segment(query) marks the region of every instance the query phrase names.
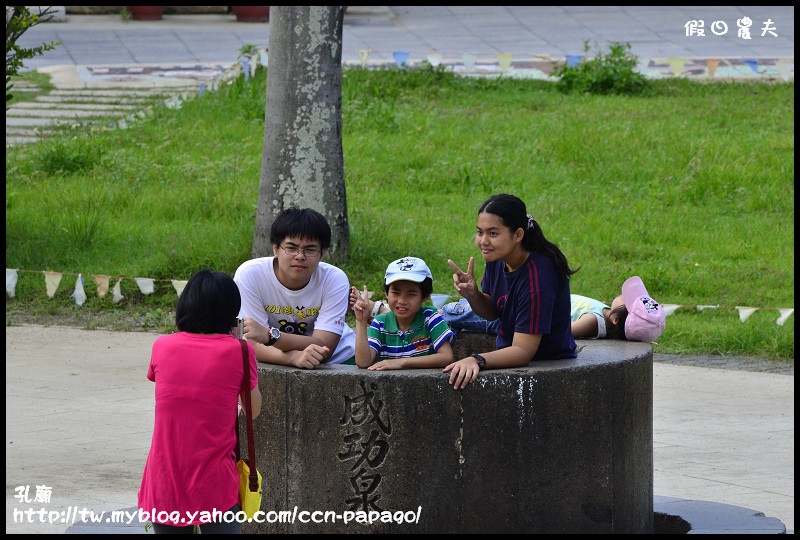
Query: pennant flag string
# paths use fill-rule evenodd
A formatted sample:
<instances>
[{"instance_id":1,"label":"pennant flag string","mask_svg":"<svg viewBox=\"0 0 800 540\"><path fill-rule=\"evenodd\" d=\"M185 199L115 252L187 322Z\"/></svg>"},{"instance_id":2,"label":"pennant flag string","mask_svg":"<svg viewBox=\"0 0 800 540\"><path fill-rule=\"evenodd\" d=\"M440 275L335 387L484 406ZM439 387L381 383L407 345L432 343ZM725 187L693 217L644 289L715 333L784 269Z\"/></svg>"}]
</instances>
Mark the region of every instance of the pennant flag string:
<instances>
[{"instance_id":1,"label":"pennant flag string","mask_svg":"<svg viewBox=\"0 0 800 540\"><path fill-rule=\"evenodd\" d=\"M444 64L450 66L457 72L468 74L505 74L513 70L516 76L527 76L540 79L552 77L552 65L542 65L544 60L547 64L564 63L573 68L594 57L576 52L560 56L526 51L491 53L480 53L431 50L394 50L354 49L346 52L355 52L358 58L355 62L351 59L342 60L344 64L360 64L362 68L386 66L406 67L426 61L434 67ZM737 57L721 58L693 56L689 57L640 58L636 69L650 78L677 77L735 78L760 78L790 81L793 77L794 57L779 57L751 58ZM475 69L476 65L483 69Z\"/></svg>"},{"instance_id":2,"label":"pennant flag string","mask_svg":"<svg viewBox=\"0 0 800 540\"><path fill-rule=\"evenodd\" d=\"M53 298L64 275L70 275L77 276L74 292L70 295L78 305L83 305L87 298L85 293L83 275L65 272L40 271L6 268L6 287L7 295L11 298L15 297L19 272L44 274L48 298ZM693 308L700 312L709 309L736 309L742 324L756 311L776 309L780 315L775 323L782 326L794 312L794 308L781 308L738 306L726 306L717 304L684 305L678 304L660 304L668 317L681 308ZM147 295L155 293L155 284L169 282L178 297L182 294L188 280L166 279L157 279L142 277L128 278L133 279L142 294ZM110 280L117 279L112 291L112 300L115 304L121 301L124 297L121 292L121 283L124 278L98 274L92 276L97 288L97 296L102 298L108 295Z\"/></svg>"}]
</instances>

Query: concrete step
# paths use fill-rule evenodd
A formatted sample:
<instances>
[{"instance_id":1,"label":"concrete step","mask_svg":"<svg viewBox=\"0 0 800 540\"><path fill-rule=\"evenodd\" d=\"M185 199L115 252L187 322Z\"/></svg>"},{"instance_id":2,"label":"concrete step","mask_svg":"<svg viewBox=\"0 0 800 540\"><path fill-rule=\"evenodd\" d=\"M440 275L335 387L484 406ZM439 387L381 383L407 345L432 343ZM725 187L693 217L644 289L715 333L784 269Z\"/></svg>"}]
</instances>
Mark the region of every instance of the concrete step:
<instances>
[{"instance_id":1,"label":"concrete step","mask_svg":"<svg viewBox=\"0 0 800 540\"><path fill-rule=\"evenodd\" d=\"M107 110L65 109L67 108L49 109L27 109L19 108L15 106L6 111L7 120L14 118L55 119L62 118L78 119L76 118L93 118L115 116L124 116L131 113L129 111Z\"/></svg>"},{"instance_id":2,"label":"concrete step","mask_svg":"<svg viewBox=\"0 0 800 540\"><path fill-rule=\"evenodd\" d=\"M154 106L165 105L170 107L170 99L189 93L194 95L198 90L198 83L194 81L188 85L146 88L91 88L55 89L45 95L37 96L35 100L16 103L6 111L6 146L33 143L61 130L66 125L118 126L127 124L126 120L133 115L141 115Z\"/></svg>"},{"instance_id":3,"label":"concrete step","mask_svg":"<svg viewBox=\"0 0 800 540\"><path fill-rule=\"evenodd\" d=\"M51 95L43 95L37 97L35 101L41 103L61 103L65 104L70 103L76 104L83 103L112 104L118 104L122 103L133 104L150 104L154 99L150 97L121 95L113 97L109 97L86 95L63 96Z\"/></svg>"},{"instance_id":4,"label":"concrete step","mask_svg":"<svg viewBox=\"0 0 800 540\"><path fill-rule=\"evenodd\" d=\"M198 85L183 87L171 87L167 91L163 88L141 89L93 89L89 88L73 89L57 89L48 93L49 96L64 97L75 97L84 96L109 98L120 97L151 98L164 97L165 99L173 95L185 92L197 92Z\"/></svg>"},{"instance_id":5,"label":"concrete step","mask_svg":"<svg viewBox=\"0 0 800 540\"><path fill-rule=\"evenodd\" d=\"M141 104L132 104L114 103L114 104L90 102L79 103L59 102L46 102L34 101L32 102L23 102L16 104L7 110L6 114L21 116L35 115L41 113L45 115L55 111L82 111L93 112L124 111L137 110L141 108Z\"/></svg>"}]
</instances>

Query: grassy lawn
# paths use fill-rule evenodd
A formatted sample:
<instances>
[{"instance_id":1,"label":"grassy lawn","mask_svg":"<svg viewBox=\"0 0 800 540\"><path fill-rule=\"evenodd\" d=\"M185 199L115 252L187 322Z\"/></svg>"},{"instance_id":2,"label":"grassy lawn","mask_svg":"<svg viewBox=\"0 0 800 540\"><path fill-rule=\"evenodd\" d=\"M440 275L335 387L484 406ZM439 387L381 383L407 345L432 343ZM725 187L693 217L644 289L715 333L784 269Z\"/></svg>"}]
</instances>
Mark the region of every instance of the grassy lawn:
<instances>
[{"instance_id":1,"label":"grassy lawn","mask_svg":"<svg viewBox=\"0 0 800 540\"><path fill-rule=\"evenodd\" d=\"M506 192L521 196L544 230L580 271L572 277L572 292L610 301L628 276L640 274L655 300L681 306L669 318L655 352L755 356L794 361L794 315L778 326L779 308L794 308L794 84L699 82L680 80L655 81L653 91L639 97L563 94L547 81L460 78L440 69L345 71L343 90L343 135L351 259L341 265L355 285L379 292L386 263L407 254L424 258L434 274L434 293L453 293L448 258L465 263L474 255L479 276L482 264L473 240L477 208L490 194ZM185 103L179 110L160 107L128 129L86 134L80 129L40 143L6 149L6 267L20 269L15 299L7 297L7 323L72 319L83 326L170 331L176 294L169 280L184 280L202 266L232 273L251 253L264 130L265 74L239 81ZM123 277L121 303L98 297L92 275ZM43 270L66 273L52 300L45 293ZM70 298L78 273L84 274L87 302L80 308ZM144 296L134 284L133 277L156 278L156 294ZM737 306L762 308L741 323ZM700 311L698 305L720 306Z\"/></svg>"}]
</instances>

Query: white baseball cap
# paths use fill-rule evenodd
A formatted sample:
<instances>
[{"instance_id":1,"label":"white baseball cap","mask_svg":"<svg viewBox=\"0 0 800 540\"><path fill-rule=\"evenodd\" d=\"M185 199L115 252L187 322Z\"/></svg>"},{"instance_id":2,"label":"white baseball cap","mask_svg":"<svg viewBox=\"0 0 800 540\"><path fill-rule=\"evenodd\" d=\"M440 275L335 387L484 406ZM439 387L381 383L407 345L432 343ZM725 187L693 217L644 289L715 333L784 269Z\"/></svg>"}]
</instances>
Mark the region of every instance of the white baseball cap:
<instances>
[{"instance_id":1,"label":"white baseball cap","mask_svg":"<svg viewBox=\"0 0 800 540\"><path fill-rule=\"evenodd\" d=\"M405 257L394 261L388 265L385 276L385 286L397 281L404 280L420 283L427 278L432 279L432 274L424 260L414 257Z\"/></svg>"},{"instance_id":2,"label":"white baseball cap","mask_svg":"<svg viewBox=\"0 0 800 540\"><path fill-rule=\"evenodd\" d=\"M624 303L628 311L628 315L625 322L625 335L628 340L651 343L659 337L665 328L666 312L660 304L651 298L639 276L632 276L622 284L622 294Z\"/></svg>"}]
</instances>

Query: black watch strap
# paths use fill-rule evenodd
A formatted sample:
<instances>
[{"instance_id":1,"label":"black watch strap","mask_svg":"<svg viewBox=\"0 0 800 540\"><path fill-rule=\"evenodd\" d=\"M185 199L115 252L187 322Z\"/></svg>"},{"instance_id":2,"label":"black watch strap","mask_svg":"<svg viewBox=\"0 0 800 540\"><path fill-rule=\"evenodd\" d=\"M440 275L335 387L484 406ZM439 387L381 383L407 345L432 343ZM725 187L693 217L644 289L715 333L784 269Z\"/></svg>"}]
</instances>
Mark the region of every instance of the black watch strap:
<instances>
[{"instance_id":1,"label":"black watch strap","mask_svg":"<svg viewBox=\"0 0 800 540\"><path fill-rule=\"evenodd\" d=\"M270 336L268 341L266 344L267 346L271 346L275 344L278 340L281 334L280 333L276 328L272 327L270 327L270 331L269 332Z\"/></svg>"},{"instance_id":2,"label":"black watch strap","mask_svg":"<svg viewBox=\"0 0 800 540\"><path fill-rule=\"evenodd\" d=\"M479 368L480 369L482 370L486 368L486 359L480 354L475 353L475 354L470 355L473 357L477 360Z\"/></svg>"}]
</instances>

